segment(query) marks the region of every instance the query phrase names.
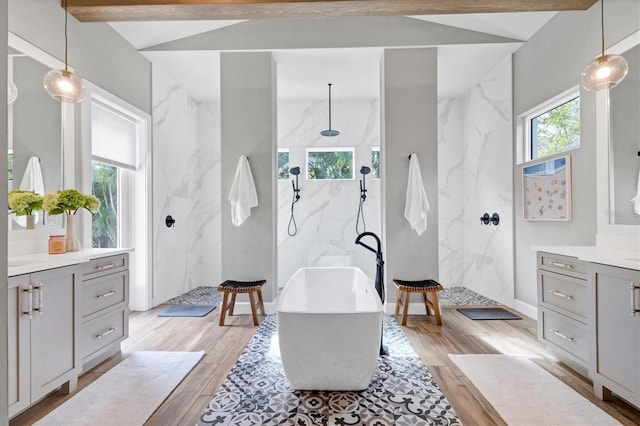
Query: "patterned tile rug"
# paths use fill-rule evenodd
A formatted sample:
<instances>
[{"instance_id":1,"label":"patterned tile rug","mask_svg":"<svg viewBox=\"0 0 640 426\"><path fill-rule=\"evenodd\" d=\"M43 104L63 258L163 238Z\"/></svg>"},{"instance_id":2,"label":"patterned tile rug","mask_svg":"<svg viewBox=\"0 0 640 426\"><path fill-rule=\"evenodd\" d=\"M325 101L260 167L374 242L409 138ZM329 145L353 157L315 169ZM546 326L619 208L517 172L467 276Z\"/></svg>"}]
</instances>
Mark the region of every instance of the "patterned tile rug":
<instances>
[{"instance_id":1,"label":"patterned tile rug","mask_svg":"<svg viewBox=\"0 0 640 426\"><path fill-rule=\"evenodd\" d=\"M464 287L447 287L438 293L438 297L439 305L443 306L462 305L500 305L497 301L490 299Z\"/></svg>"},{"instance_id":2,"label":"patterned tile rug","mask_svg":"<svg viewBox=\"0 0 640 426\"><path fill-rule=\"evenodd\" d=\"M210 305L219 306L221 301L221 296L215 287L200 286L165 302L165 304L188 305Z\"/></svg>"},{"instance_id":3,"label":"patterned tile rug","mask_svg":"<svg viewBox=\"0 0 640 426\"><path fill-rule=\"evenodd\" d=\"M279 353L276 315L269 315L264 320L201 417L198 425L294 425L298 426L317 425L373 425L378 426L393 425L408 426L431 425L462 425L455 413L395 320L389 316L384 316L384 341L391 355L379 358L377 370L369 387L361 392L344 392L296 391L291 388L284 374Z\"/></svg>"}]
</instances>

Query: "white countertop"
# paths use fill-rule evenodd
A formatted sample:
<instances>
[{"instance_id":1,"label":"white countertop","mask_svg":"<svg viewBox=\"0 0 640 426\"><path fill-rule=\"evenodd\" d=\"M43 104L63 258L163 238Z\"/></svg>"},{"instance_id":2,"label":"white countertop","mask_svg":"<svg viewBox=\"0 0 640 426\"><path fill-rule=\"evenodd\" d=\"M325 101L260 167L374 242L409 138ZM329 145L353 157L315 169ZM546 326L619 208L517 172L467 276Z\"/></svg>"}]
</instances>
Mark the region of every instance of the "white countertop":
<instances>
[{"instance_id":1,"label":"white countertop","mask_svg":"<svg viewBox=\"0 0 640 426\"><path fill-rule=\"evenodd\" d=\"M536 251L541 251L556 254L575 257L583 261L608 265L637 270L640 270L640 251L626 250L594 246L537 246L531 248Z\"/></svg>"},{"instance_id":2,"label":"white countertop","mask_svg":"<svg viewBox=\"0 0 640 426\"><path fill-rule=\"evenodd\" d=\"M119 254L133 252L131 248L92 248L88 249L82 249L78 251L51 255L47 253L40 253L17 256L12 256L8 258L8 276L14 276L55 268L83 263L88 262L93 259Z\"/></svg>"}]
</instances>

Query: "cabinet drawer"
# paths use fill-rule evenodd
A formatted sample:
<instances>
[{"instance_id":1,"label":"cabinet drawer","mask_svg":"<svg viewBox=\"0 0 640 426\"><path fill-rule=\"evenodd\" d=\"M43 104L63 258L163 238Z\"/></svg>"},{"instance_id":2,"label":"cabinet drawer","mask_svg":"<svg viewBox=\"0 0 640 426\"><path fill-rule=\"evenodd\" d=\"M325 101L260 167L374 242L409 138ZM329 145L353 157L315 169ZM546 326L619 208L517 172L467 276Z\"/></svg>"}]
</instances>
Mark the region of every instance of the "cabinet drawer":
<instances>
[{"instance_id":1,"label":"cabinet drawer","mask_svg":"<svg viewBox=\"0 0 640 426\"><path fill-rule=\"evenodd\" d=\"M90 315L123 302L126 300L126 295L128 272L123 270L122 272L114 273L82 282L81 285L80 298L81 306L80 304L81 314L83 319Z\"/></svg>"},{"instance_id":2,"label":"cabinet drawer","mask_svg":"<svg viewBox=\"0 0 640 426\"><path fill-rule=\"evenodd\" d=\"M81 357L85 359L101 349L113 343L126 337L126 328L128 325L127 316L127 308L123 308L108 313L104 315L84 323L80 328Z\"/></svg>"},{"instance_id":3,"label":"cabinet drawer","mask_svg":"<svg viewBox=\"0 0 640 426\"><path fill-rule=\"evenodd\" d=\"M540 321L541 321L542 340L571 354L583 361L585 366L588 361L588 331L587 326L581 323L564 316L545 309L541 309Z\"/></svg>"},{"instance_id":4,"label":"cabinet drawer","mask_svg":"<svg viewBox=\"0 0 640 426\"><path fill-rule=\"evenodd\" d=\"M124 254L111 256L102 258L94 259L83 265L83 279L91 279L100 276L123 270L128 269L128 254Z\"/></svg>"},{"instance_id":5,"label":"cabinet drawer","mask_svg":"<svg viewBox=\"0 0 640 426\"><path fill-rule=\"evenodd\" d=\"M587 309L588 303L587 282L583 280L551 272L538 270L539 294L539 303L544 306L568 315L584 323L587 323Z\"/></svg>"},{"instance_id":6,"label":"cabinet drawer","mask_svg":"<svg viewBox=\"0 0 640 426\"><path fill-rule=\"evenodd\" d=\"M560 255L543 252L538 252L537 257L537 268L575 277L587 280L586 279L587 268L587 264L574 257Z\"/></svg>"}]
</instances>

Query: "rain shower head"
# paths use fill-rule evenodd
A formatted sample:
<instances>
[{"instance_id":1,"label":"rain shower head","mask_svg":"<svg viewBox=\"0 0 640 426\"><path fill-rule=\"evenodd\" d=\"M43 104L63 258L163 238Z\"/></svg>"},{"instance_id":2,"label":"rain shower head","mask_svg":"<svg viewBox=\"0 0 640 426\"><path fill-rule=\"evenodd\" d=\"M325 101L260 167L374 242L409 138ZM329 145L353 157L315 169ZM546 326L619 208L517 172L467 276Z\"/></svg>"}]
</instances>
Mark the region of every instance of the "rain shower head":
<instances>
[{"instance_id":1,"label":"rain shower head","mask_svg":"<svg viewBox=\"0 0 640 426\"><path fill-rule=\"evenodd\" d=\"M360 173L364 175L369 174L371 171L370 167L364 166L362 166L360 170Z\"/></svg>"},{"instance_id":2,"label":"rain shower head","mask_svg":"<svg viewBox=\"0 0 640 426\"><path fill-rule=\"evenodd\" d=\"M294 167L290 169L290 174L295 175L293 176L298 176L300 173L300 167Z\"/></svg>"},{"instance_id":3,"label":"rain shower head","mask_svg":"<svg viewBox=\"0 0 640 426\"><path fill-rule=\"evenodd\" d=\"M328 84L329 92L329 128L330 129L321 131L320 134L323 136L334 137L339 135L340 133L339 131L331 129L331 88L332 84L330 83Z\"/></svg>"}]
</instances>

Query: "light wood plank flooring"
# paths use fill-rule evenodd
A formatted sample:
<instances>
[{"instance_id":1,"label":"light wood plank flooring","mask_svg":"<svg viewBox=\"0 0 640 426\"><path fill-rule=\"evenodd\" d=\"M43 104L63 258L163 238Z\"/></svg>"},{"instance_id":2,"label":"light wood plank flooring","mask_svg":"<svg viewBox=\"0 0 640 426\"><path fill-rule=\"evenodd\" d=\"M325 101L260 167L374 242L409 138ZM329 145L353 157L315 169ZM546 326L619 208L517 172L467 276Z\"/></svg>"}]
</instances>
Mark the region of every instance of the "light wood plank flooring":
<instances>
[{"instance_id":1,"label":"light wood plank flooring","mask_svg":"<svg viewBox=\"0 0 640 426\"><path fill-rule=\"evenodd\" d=\"M590 382L548 356L536 338L537 326L535 321L527 318L514 321L471 321L452 308L443 308L443 327L436 326L433 318L422 315L410 316L405 331L423 361L465 425L505 425L504 421L467 379L448 358L447 353L517 353L526 355L625 425L640 425L640 412L622 401L601 402L594 397ZM85 387L132 352L139 350L153 350L206 351L206 356L148 420L147 425L194 425L255 331L250 315L232 316L224 327L218 327L219 308L204 318L161 318L156 316L161 307L150 311L132 313L130 320L130 337L122 344L122 352L80 377L78 389ZM37 405L11 421L9 425L30 425L71 396L54 393Z\"/></svg>"}]
</instances>

